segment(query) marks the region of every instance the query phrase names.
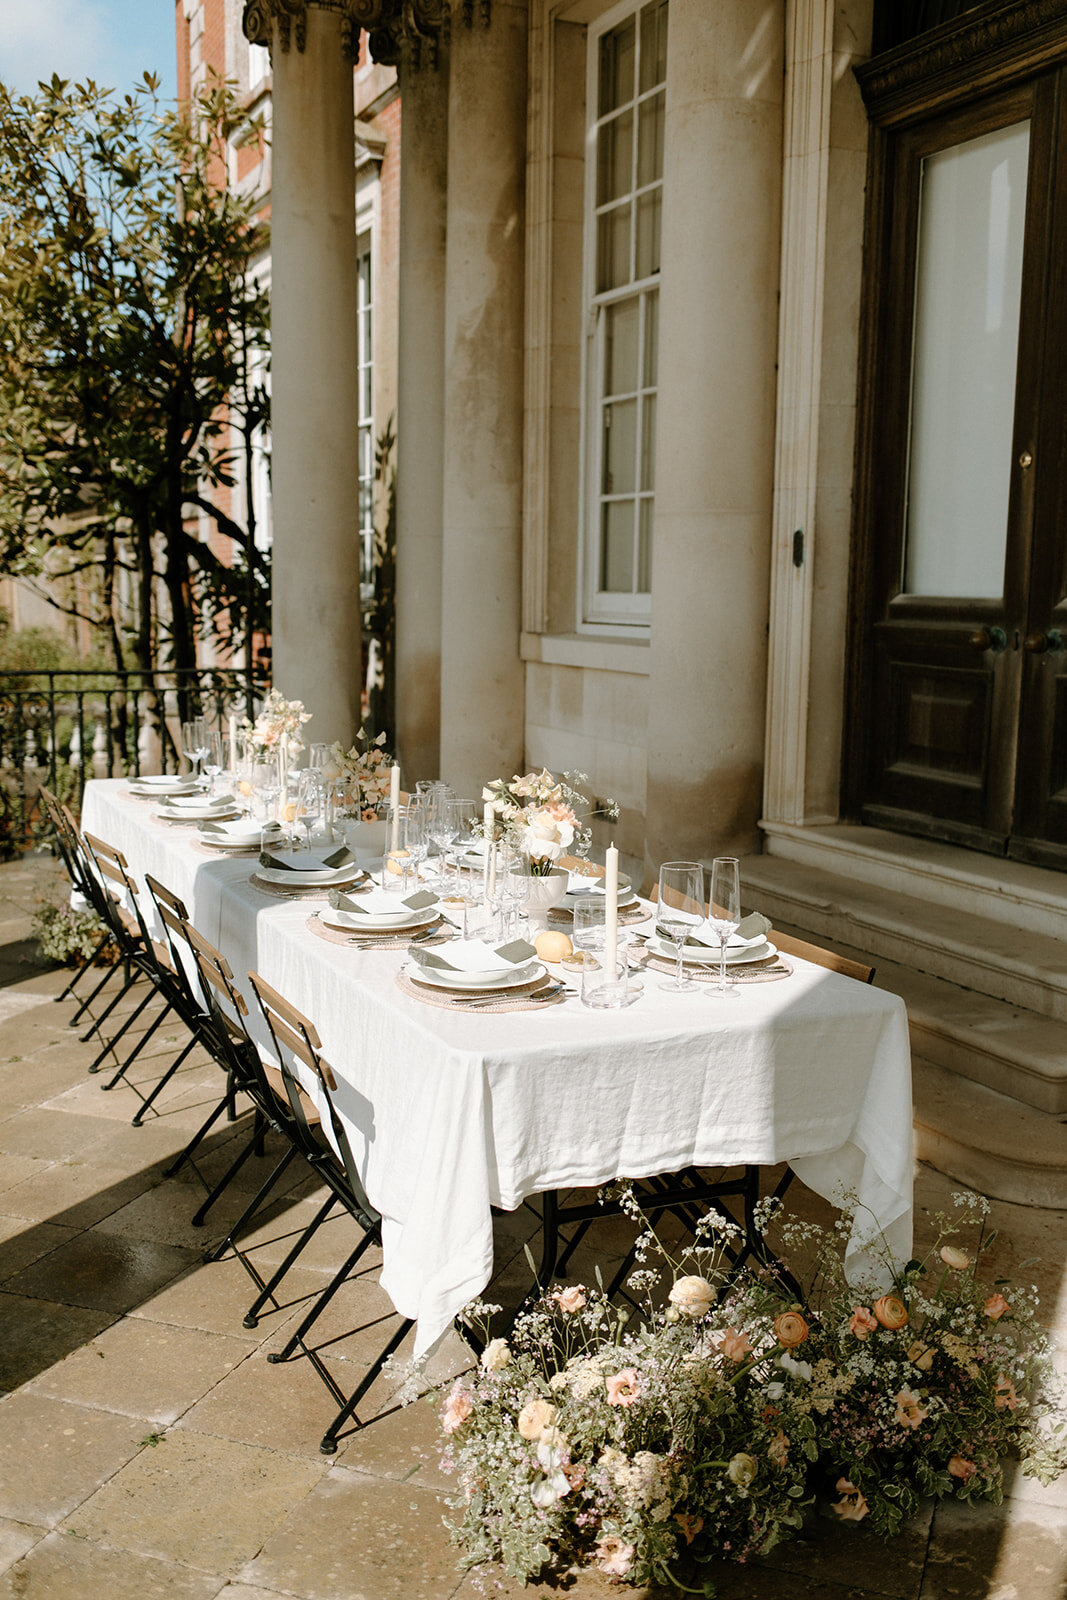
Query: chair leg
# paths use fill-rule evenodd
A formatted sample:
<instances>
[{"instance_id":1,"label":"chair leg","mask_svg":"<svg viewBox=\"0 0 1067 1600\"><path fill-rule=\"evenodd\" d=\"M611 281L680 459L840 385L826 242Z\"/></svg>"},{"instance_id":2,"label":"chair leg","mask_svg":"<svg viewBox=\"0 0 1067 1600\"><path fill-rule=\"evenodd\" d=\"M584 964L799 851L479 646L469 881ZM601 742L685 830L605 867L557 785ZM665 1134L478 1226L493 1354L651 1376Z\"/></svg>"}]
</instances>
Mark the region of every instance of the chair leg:
<instances>
[{"instance_id":1,"label":"chair leg","mask_svg":"<svg viewBox=\"0 0 1067 1600\"><path fill-rule=\"evenodd\" d=\"M313 1235L326 1220L336 1201L336 1196L331 1194L313 1220L309 1223L282 1262L262 1288L260 1293L250 1307L243 1320L243 1325L250 1329L258 1326L259 1314L266 1302L272 1298L275 1290Z\"/></svg>"},{"instance_id":2,"label":"chair leg","mask_svg":"<svg viewBox=\"0 0 1067 1600\"><path fill-rule=\"evenodd\" d=\"M137 1020L150 1002L156 991L151 988L135 1009L123 1022L116 1033L100 1050L88 1069L89 1073L94 1074L99 1071L104 1059L115 1050L115 1046Z\"/></svg>"},{"instance_id":3,"label":"chair leg","mask_svg":"<svg viewBox=\"0 0 1067 1600\"><path fill-rule=\"evenodd\" d=\"M229 1104L229 1093L220 1101L172 1163L162 1170L162 1177L169 1178L175 1176L188 1161L191 1165L193 1153L209 1132Z\"/></svg>"},{"instance_id":4,"label":"chair leg","mask_svg":"<svg viewBox=\"0 0 1067 1600\"><path fill-rule=\"evenodd\" d=\"M203 1256L206 1263L220 1260L230 1247L236 1248L236 1237L244 1225L258 1210L271 1190L287 1169L298 1153L295 1146L290 1146L267 1178L261 1185L219 1245ZM200 1210L206 1213L208 1202ZM194 1219L193 1225L202 1225Z\"/></svg>"},{"instance_id":5,"label":"chair leg","mask_svg":"<svg viewBox=\"0 0 1067 1600\"><path fill-rule=\"evenodd\" d=\"M362 1426L355 1417L356 1408L390 1358L402 1342L414 1322L404 1318L385 1348L369 1369L354 1392L338 1412L320 1443L320 1453L331 1455L336 1453L339 1433L344 1423L350 1419L355 1419L357 1428Z\"/></svg>"},{"instance_id":6,"label":"chair leg","mask_svg":"<svg viewBox=\"0 0 1067 1600\"><path fill-rule=\"evenodd\" d=\"M168 1001L146 1030L130 1054L108 1081L101 1086L104 1091L108 1091L115 1087L124 1076L138 1055L154 1034L173 1008Z\"/></svg>"},{"instance_id":7,"label":"chair leg","mask_svg":"<svg viewBox=\"0 0 1067 1600\"><path fill-rule=\"evenodd\" d=\"M252 1136L241 1152L214 1187L191 1220L191 1225L195 1227L203 1226L209 1211L217 1199L253 1153L262 1136L260 1126L264 1120L261 1113L257 1111L255 1115L256 1122ZM216 1114L223 1108L220 1104Z\"/></svg>"},{"instance_id":8,"label":"chair leg","mask_svg":"<svg viewBox=\"0 0 1067 1600\"><path fill-rule=\"evenodd\" d=\"M69 1023L70 1027L77 1026L85 1012L92 1002L119 970L121 963L115 963L106 970L103 976L85 999L81 1001Z\"/></svg>"},{"instance_id":9,"label":"chair leg","mask_svg":"<svg viewBox=\"0 0 1067 1600\"><path fill-rule=\"evenodd\" d=\"M267 1359L272 1364L281 1363L291 1358L298 1344L303 1342L304 1337L341 1287L370 1244L378 1242L380 1236L376 1229L367 1232L350 1256L338 1270L328 1286L322 1291L298 1328L281 1351L269 1353Z\"/></svg>"},{"instance_id":10,"label":"chair leg","mask_svg":"<svg viewBox=\"0 0 1067 1600\"><path fill-rule=\"evenodd\" d=\"M90 970L110 939L110 933L106 930L91 955L78 969L71 978L61 994L53 997L54 1003L58 1003L72 997L76 987L86 972Z\"/></svg>"},{"instance_id":11,"label":"chair leg","mask_svg":"<svg viewBox=\"0 0 1067 1600\"><path fill-rule=\"evenodd\" d=\"M130 963L126 961L124 982L120 991L112 1000L98 1018L96 1018L85 1034L80 1036L80 1042L88 1043L95 1034L99 1034L103 1024L129 991L136 983L138 974L134 971Z\"/></svg>"},{"instance_id":12,"label":"chair leg","mask_svg":"<svg viewBox=\"0 0 1067 1600\"><path fill-rule=\"evenodd\" d=\"M141 1107L132 1119L132 1125L138 1127L142 1126L144 1117L158 1096L180 1068L184 1061L195 1047L198 1041L194 1035L172 1064L163 1075L144 1100Z\"/></svg>"}]
</instances>

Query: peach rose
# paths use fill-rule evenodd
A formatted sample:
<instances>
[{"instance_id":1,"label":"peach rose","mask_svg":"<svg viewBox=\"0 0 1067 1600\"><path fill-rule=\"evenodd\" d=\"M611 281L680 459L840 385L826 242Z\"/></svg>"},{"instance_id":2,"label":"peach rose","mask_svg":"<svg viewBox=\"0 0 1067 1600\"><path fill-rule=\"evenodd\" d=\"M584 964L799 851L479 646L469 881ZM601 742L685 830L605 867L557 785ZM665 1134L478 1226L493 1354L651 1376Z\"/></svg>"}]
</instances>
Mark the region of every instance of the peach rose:
<instances>
[{"instance_id":1,"label":"peach rose","mask_svg":"<svg viewBox=\"0 0 1067 1600\"><path fill-rule=\"evenodd\" d=\"M780 1313L774 1320L773 1329L779 1343L786 1348L792 1348L804 1342L809 1337L810 1329L804 1317L796 1309Z\"/></svg>"},{"instance_id":2,"label":"peach rose","mask_svg":"<svg viewBox=\"0 0 1067 1600\"><path fill-rule=\"evenodd\" d=\"M903 1389L894 1397L896 1408L894 1420L897 1425L915 1431L930 1413L921 1405L921 1396L916 1392L909 1389Z\"/></svg>"},{"instance_id":3,"label":"peach rose","mask_svg":"<svg viewBox=\"0 0 1067 1600\"><path fill-rule=\"evenodd\" d=\"M516 1420L516 1426L520 1436L529 1441L539 1440L544 1432L553 1425L556 1415L556 1407L544 1399L535 1398L528 1401L520 1411Z\"/></svg>"},{"instance_id":4,"label":"peach rose","mask_svg":"<svg viewBox=\"0 0 1067 1600\"><path fill-rule=\"evenodd\" d=\"M601 1572L614 1577L625 1577L630 1571L635 1553L634 1546L623 1541L618 1536L609 1534L600 1537L597 1542L595 1555L596 1565Z\"/></svg>"},{"instance_id":5,"label":"peach rose","mask_svg":"<svg viewBox=\"0 0 1067 1600\"><path fill-rule=\"evenodd\" d=\"M869 1507L862 1493L848 1480L842 1477L837 1482L836 1488L843 1498L833 1504L833 1509L842 1520L862 1520L868 1513Z\"/></svg>"},{"instance_id":6,"label":"peach rose","mask_svg":"<svg viewBox=\"0 0 1067 1600\"><path fill-rule=\"evenodd\" d=\"M908 1311L900 1297L893 1294L887 1294L875 1301L872 1308L875 1316L881 1325L890 1330L896 1330L904 1326L908 1321Z\"/></svg>"},{"instance_id":7,"label":"peach rose","mask_svg":"<svg viewBox=\"0 0 1067 1600\"><path fill-rule=\"evenodd\" d=\"M951 1246L943 1246L939 1252L940 1258L951 1270L964 1271L971 1265L971 1258L963 1251Z\"/></svg>"},{"instance_id":8,"label":"peach rose","mask_svg":"<svg viewBox=\"0 0 1067 1600\"><path fill-rule=\"evenodd\" d=\"M685 1539L687 1546L691 1544L696 1536L703 1529L704 1521L703 1516L686 1513L675 1513L673 1520L678 1524Z\"/></svg>"},{"instance_id":9,"label":"peach rose","mask_svg":"<svg viewBox=\"0 0 1067 1600\"><path fill-rule=\"evenodd\" d=\"M639 1397L639 1388L636 1370L629 1368L606 1378L607 1400L610 1405L630 1405Z\"/></svg>"},{"instance_id":10,"label":"peach rose","mask_svg":"<svg viewBox=\"0 0 1067 1600\"><path fill-rule=\"evenodd\" d=\"M777 1467L783 1468L787 1465L789 1450L789 1441L787 1436L780 1428L777 1433L770 1441L767 1448L768 1459Z\"/></svg>"},{"instance_id":11,"label":"peach rose","mask_svg":"<svg viewBox=\"0 0 1067 1600\"><path fill-rule=\"evenodd\" d=\"M1010 1308L1010 1302L998 1291L984 1301L984 1311L987 1318L994 1321L999 1320Z\"/></svg>"},{"instance_id":12,"label":"peach rose","mask_svg":"<svg viewBox=\"0 0 1067 1600\"><path fill-rule=\"evenodd\" d=\"M921 1371L928 1372L932 1367L935 1356L934 1347L918 1341L910 1346L907 1352L907 1360L918 1367Z\"/></svg>"},{"instance_id":13,"label":"peach rose","mask_svg":"<svg viewBox=\"0 0 1067 1600\"><path fill-rule=\"evenodd\" d=\"M876 1331L879 1325L878 1320L873 1316L868 1308L863 1306L856 1306L849 1320L849 1331L858 1339L862 1341L866 1339L870 1333Z\"/></svg>"},{"instance_id":14,"label":"peach rose","mask_svg":"<svg viewBox=\"0 0 1067 1600\"><path fill-rule=\"evenodd\" d=\"M683 1315L690 1318L697 1318L706 1314L713 1303L715 1297L712 1285L704 1278L695 1274L677 1279L672 1286L668 1294L668 1301Z\"/></svg>"},{"instance_id":15,"label":"peach rose","mask_svg":"<svg viewBox=\"0 0 1067 1600\"><path fill-rule=\"evenodd\" d=\"M583 1285L574 1285L554 1291L550 1297L558 1306L561 1311L570 1314L575 1313L585 1307L587 1303L587 1296Z\"/></svg>"},{"instance_id":16,"label":"peach rose","mask_svg":"<svg viewBox=\"0 0 1067 1600\"><path fill-rule=\"evenodd\" d=\"M729 1327L723 1334L718 1346L719 1350L727 1359L737 1362L743 1361L752 1351L752 1344L748 1334L733 1327Z\"/></svg>"},{"instance_id":17,"label":"peach rose","mask_svg":"<svg viewBox=\"0 0 1067 1600\"><path fill-rule=\"evenodd\" d=\"M470 1415L473 1409L473 1402L469 1393L462 1386L461 1382L457 1380L443 1403L441 1414L441 1423L443 1431L450 1434L456 1431Z\"/></svg>"},{"instance_id":18,"label":"peach rose","mask_svg":"<svg viewBox=\"0 0 1067 1600\"><path fill-rule=\"evenodd\" d=\"M957 1455L950 1458L947 1468L949 1474L964 1483L968 1483L978 1470L975 1463L967 1458Z\"/></svg>"},{"instance_id":19,"label":"peach rose","mask_svg":"<svg viewBox=\"0 0 1067 1600\"><path fill-rule=\"evenodd\" d=\"M997 1376L994 1394L995 1408L1014 1411L1018 1404L1016 1392L1013 1382L1002 1373Z\"/></svg>"}]
</instances>

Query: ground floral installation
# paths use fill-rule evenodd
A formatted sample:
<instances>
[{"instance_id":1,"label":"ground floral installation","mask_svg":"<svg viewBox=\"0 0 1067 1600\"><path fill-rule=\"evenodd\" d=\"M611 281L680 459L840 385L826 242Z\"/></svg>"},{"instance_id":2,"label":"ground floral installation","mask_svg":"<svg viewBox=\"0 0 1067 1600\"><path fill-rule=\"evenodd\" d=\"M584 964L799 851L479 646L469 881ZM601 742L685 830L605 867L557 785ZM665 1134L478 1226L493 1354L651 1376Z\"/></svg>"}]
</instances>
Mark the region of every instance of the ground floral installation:
<instances>
[{"instance_id":1,"label":"ground floral installation","mask_svg":"<svg viewBox=\"0 0 1067 1600\"><path fill-rule=\"evenodd\" d=\"M386 734L382 731L372 740L362 727L357 734L357 742L346 752L339 741L330 746L322 770L323 779L337 788L341 805L359 816L361 820L372 821L376 819L379 807L389 798L390 776L393 759L385 750Z\"/></svg>"},{"instance_id":2,"label":"ground floral installation","mask_svg":"<svg viewBox=\"0 0 1067 1600\"><path fill-rule=\"evenodd\" d=\"M442 1465L456 1480L451 1529L466 1566L492 1562L523 1583L569 1568L594 1568L621 1584L670 1583L687 1592L714 1595L700 1563L761 1555L800 1528L806 1508L826 1492L841 1523L866 1522L883 1537L895 1534L923 1496L1000 1500L1004 1457L1020 1458L1026 1471L1048 1482L1067 1466L1067 1413L1053 1389L1047 1342L1037 1327L1035 1291L978 1279L978 1263L993 1241L984 1231L985 1200L960 1194L927 1258L896 1269L883 1249L884 1288L849 1286L841 1262L857 1208L847 1208L833 1230L791 1220L764 1207L758 1223L804 1287L796 1299L769 1268L728 1276L728 1253L740 1230L715 1213L704 1218L683 1254L672 1256L646 1225L630 1189L622 1202L642 1228L629 1288L641 1306L634 1314L609 1303L600 1289L577 1284L553 1289L519 1316L509 1337L488 1340L476 1370L457 1379L441 1405ZM471 1323L486 1331L494 1306L469 1307Z\"/></svg>"},{"instance_id":3,"label":"ground floral installation","mask_svg":"<svg viewBox=\"0 0 1067 1600\"><path fill-rule=\"evenodd\" d=\"M506 780L495 780L483 789L483 800L492 803L496 819L494 833L495 839L507 841L529 860L531 873L546 876L564 854L584 856L591 846L591 831L587 824L596 816L616 820L620 811L614 800L606 800L594 807L577 786L589 782L587 775L579 772L567 772L559 780L545 768L540 773L532 772ZM475 831L482 832L486 824L478 823Z\"/></svg>"},{"instance_id":4,"label":"ground floral installation","mask_svg":"<svg viewBox=\"0 0 1067 1600\"><path fill-rule=\"evenodd\" d=\"M300 735L302 726L312 719L300 700L286 700L279 690L272 688L266 696L263 707L253 723L244 719L241 731L251 742L257 752L266 755L278 752L284 736L287 740L286 748L290 759L302 752L305 746Z\"/></svg>"}]
</instances>

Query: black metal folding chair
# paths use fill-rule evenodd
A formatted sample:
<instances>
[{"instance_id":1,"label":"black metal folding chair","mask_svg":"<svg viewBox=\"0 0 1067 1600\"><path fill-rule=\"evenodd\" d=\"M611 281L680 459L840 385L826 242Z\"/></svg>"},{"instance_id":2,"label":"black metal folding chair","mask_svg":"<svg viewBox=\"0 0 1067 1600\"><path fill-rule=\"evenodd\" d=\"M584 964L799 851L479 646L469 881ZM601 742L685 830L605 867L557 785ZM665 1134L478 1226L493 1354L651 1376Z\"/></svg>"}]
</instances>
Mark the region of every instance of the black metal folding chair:
<instances>
[{"instance_id":1,"label":"black metal folding chair","mask_svg":"<svg viewBox=\"0 0 1067 1600\"><path fill-rule=\"evenodd\" d=\"M369 1201L357 1168L347 1131L334 1101L337 1085L333 1071L321 1055L321 1042L312 1023L258 975L253 972L249 977L274 1044L285 1089L305 1155L337 1201L364 1232L357 1245L320 1295L281 1351L269 1353L268 1360L277 1364L291 1359L299 1348L307 1357L340 1407L320 1443L321 1453L335 1454L342 1429L349 1420L359 1429L358 1406L413 1324L404 1318L350 1396L346 1396L315 1347L307 1343L308 1334L370 1246L381 1243L381 1218ZM303 1063L316 1088L329 1141L327 1146L305 1118L306 1098L293 1062Z\"/></svg>"},{"instance_id":2,"label":"black metal folding chair","mask_svg":"<svg viewBox=\"0 0 1067 1600\"><path fill-rule=\"evenodd\" d=\"M67 809L47 787L42 786L40 792L47 815L55 832L55 844L67 874L72 889L90 908L92 903L86 879L86 867L81 858L77 830ZM91 954L83 960L61 993L53 998L57 1003L72 997L81 978L91 969L113 938L106 924ZM114 974L115 968L110 965L93 992L94 996ZM82 1013L82 1006L72 1020L76 1023Z\"/></svg>"},{"instance_id":3,"label":"black metal folding chair","mask_svg":"<svg viewBox=\"0 0 1067 1600\"><path fill-rule=\"evenodd\" d=\"M46 808L55 826L62 855L73 885L104 926L104 931L91 957L67 987L60 999L73 992L73 987L109 942L116 942L120 960L106 968L102 977L80 1004L69 1022L72 1027L76 1026L114 976L122 974L123 984L119 992L81 1038L84 1043L100 1030L102 1024L136 981L138 975L131 967L128 945L132 929L125 927L121 936L117 936L111 917L112 910L105 888L96 871L83 837L69 809L49 793L46 799Z\"/></svg>"}]
</instances>

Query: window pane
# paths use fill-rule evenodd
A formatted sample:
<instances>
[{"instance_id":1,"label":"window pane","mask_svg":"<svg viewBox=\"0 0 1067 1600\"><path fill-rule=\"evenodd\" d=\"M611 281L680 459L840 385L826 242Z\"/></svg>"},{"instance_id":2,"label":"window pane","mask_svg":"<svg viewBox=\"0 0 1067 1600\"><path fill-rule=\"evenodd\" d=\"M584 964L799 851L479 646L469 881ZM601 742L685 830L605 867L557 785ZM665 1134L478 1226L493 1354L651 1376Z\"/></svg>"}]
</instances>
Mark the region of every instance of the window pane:
<instances>
[{"instance_id":1,"label":"window pane","mask_svg":"<svg viewBox=\"0 0 1067 1600\"><path fill-rule=\"evenodd\" d=\"M662 178L663 170L663 152L665 93L661 91L639 105L639 130L637 183L642 186Z\"/></svg>"},{"instance_id":2,"label":"window pane","mask_svg":"<svg viewBox=\"0 0 1067 1600\"><path fill-rule=\"evenodd\" d=\"M603 509L600 587L605 592L632 593L634 585L634 506L632 501L606 503Z\"/></svg>"},{"instance_id":3,"label":"window pane","mask_svg":"<svg viewBox=\"0 0 1067 1600\"><path fill-rule=\"evenodd\" d=\"M628 193L632 188L633 112L628 110L601 127L598 136L597 204L601 205Z\"/></svg>"},{"instance_id":4,"label":"window pane","mask_svg":"<svg viewBox=\"0 0 1067 1600\"><path fill-rule=\"evenodd\" d=\"M656 399L655 393L644 396L643 405L641 467L641 490L651 491L655 486L654 473L655 457Z\"/></svg>"},{"instance_id":5,"label":"window pane","mask_svg":"<svg viewBox=\"0 0 1067 1600\"><path fill-rule=\"evenodd\" d=\"M597 223L597 291L602 292L622 285L630 281L630 223L631 207L628 203L600 216Z\"/></svg>"},{"instance_id":6,"label":"window pane","mask_svg":"<svg viewBox=\"0 0 1067 1600\"><path fill-rule=\"evenodd\" d=\"M647 6L641 11L641 48L640 89L642 93L665 81L666 73L668 0L657 0L657 2Z\"/></svg>"},{"instance_id":7,"label":"window pane","mask_svg":"<svg viewBox=\"0 0 1067 1600\"><path fill-rule=\"evenodd\" d=\"M657 384L658 361L658 290L646 295L644 299L645 311L645 347L643 383L647 388Z\"/></svg>"},{"instance_id":8,"label":"window pane","mask_svg":"<svg viewBox=\"0 0 1067 1600\"><path fill-rule=\"evenodd\" d=\"M639 300L635 298L605 307L605 395L631 392L637 389L639 322Z\"/></svg>"},{"instance_id":9,"label":"window pane","mask_svg":"<svg viewBox=\"0 0 1067 1600\"><path fill-rule=\"evenodd\" d=\"M635 21L631 19L602 38L600 53L600 86L598 115L603 116L634 98L635 41Z\"/></svg>"},{"instance_id":10,"label":"window pane","mask_svg":"<svg viewBox=\"0 0 1067 1600\"><path fill-rule=\"evenodd\" d=\"M658 188L638 197L637 205L637 248L635 274L638 279L647 277L660 270L660 240L662 205L661 192Z\"/></svg>"},{"instance_id":11,"label":"window pane","mask_svg":"<svg viewBox=\"0 0 1067 1600\"><path fill-rule=\"evenodd\" d=\"M652 532L653 504L652 499L642 499L639 503L639 523L637 593L651 593Z\"/></svg>"},{"instance_id":12,"label":"window pane","mask_svg":"<svg viewBox=\"0 0 1067 1600\"><path fill-rule=\"evenodd\" d=\"M925 158L923 169L916 289L905 582L908 593L996 598L1002 594L1009 490L1030 125L1021 122Z\"/></svg>"},{"instance_id":13,"label":"window pane","mask_svg":"<svg viewBox=\"0 0 1067 1600\"><path fill-rule=\"evenodd\" d=\"M632 493L635 488L637 409L637 400L631 400L604 405L603 476L602 493L607 494L619 494Z\"/></svg>"}]
</instances>

